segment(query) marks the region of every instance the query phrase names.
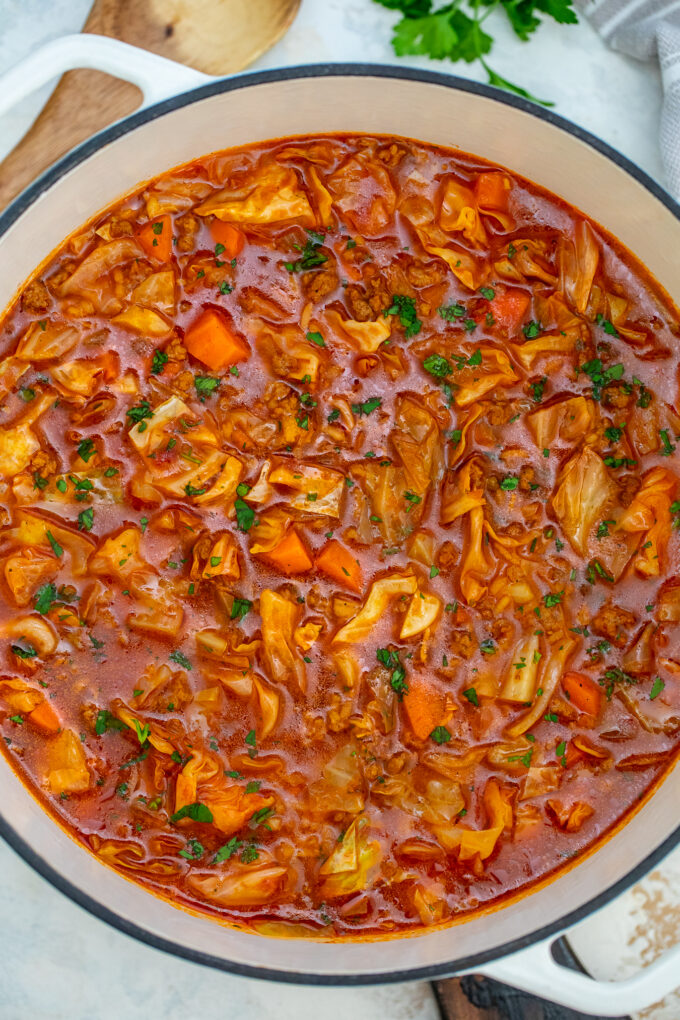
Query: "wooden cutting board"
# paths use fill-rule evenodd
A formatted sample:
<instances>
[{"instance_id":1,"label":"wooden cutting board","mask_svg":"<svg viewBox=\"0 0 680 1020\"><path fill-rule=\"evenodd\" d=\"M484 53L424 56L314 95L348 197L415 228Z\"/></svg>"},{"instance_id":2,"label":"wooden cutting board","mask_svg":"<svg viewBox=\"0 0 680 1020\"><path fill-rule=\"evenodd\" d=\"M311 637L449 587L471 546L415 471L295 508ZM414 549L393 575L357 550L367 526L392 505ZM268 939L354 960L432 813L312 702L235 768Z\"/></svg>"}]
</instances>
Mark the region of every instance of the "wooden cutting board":
<instances>
[{"instance_id":1,"label":"wooden cutting board","mask_svg":"<svg viewBox=\"0 0 680 1020\"><path fill-rule=\"evenodd\" d=\"M246 67L277 42L290 26L299 8L301 0L96 0L82 31L117 38L193 67L208 74L223 75L234 73ZM70 149L109 124L134 110L141 100L141 93L135 86L97 71L77 70L64 75L47 104L20 143L0 164L0 209L8 204L25 186Z\"/></svg>"}]
</instances>

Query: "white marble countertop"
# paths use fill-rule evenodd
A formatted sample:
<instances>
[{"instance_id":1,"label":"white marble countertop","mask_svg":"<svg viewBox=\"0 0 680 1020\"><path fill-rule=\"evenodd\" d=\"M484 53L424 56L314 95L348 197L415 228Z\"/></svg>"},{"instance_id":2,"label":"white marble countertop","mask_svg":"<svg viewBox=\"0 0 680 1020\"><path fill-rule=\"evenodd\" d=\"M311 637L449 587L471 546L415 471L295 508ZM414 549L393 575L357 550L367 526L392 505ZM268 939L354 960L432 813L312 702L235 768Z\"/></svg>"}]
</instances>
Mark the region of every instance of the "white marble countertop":
<instances>
[{"instance_id":1,"label":"white marble countertop","mask_svg":"<svg viewBox=\"0 0 680 1020\"><path fill-rule=\"evenodd\" d=\"M60 895L0 842L0 918L4 935L0 966L0 1020L67 1020L161 1017L165 1020L227 1020L263 1020L275 1012L277 1020L310 1020L323 1014L324 1020L376 1020L437 1020L439 1013L429 985L407 985L370 989L316 989L274 985L215 972L174 958L140 944L106 926ZM550 22L541 28L529 47L516 41L500 16L492 15L496 43L492 63L496 71L555 104L555 110L608 141L658 180L663 181L657 141L661 94L658 69L609 51L585 22L571 29ZM601 978L621 977L680 935L680 909L662 933L654 928L659 903L680 904L680 852L674 859L595 918L583 923L573 938L577 949ZM285 38L254 66L261 68L326 61L396 62L388 41L394 15L368 0L303 0L299 15ZM45 40L80 29L92 0L0 0L0 73ZM49 88L0 121L0 159L13 147L49 95ZM678 1020L680 997L644 1015L649 1020ZM448 71L450 65L412 57L403 64ZM485 80L474 66L458 65L451 69L458 75Z\"/></svg>"}]
</instances>

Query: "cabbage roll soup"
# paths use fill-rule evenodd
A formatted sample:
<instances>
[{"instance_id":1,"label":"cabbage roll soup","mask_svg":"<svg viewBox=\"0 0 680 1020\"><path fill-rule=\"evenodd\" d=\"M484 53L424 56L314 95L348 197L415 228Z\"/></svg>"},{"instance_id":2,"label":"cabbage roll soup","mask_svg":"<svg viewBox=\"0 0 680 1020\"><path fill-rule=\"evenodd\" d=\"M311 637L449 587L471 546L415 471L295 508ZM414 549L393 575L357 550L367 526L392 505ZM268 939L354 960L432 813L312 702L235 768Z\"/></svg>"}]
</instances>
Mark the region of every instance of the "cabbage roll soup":
<instances>
[{"instance_id":1,"label":"cabbage roll soup","mask_svg":"<svg viewBox=\"0 0 680 1020\"><path fill-rule=\"evenodd\" d=\"M679 320L668 298L629 253L595 223L540 188L476 157L393 138L333 136L286 140L208 156L157 178L72 235L25 286L2 320L0 715L3 754L46 810L100 861L174 903L265 934L384 937L450 923L516 895L588 851L637 807L672 764L680 739Z\"/></svg>"}]
</instances>

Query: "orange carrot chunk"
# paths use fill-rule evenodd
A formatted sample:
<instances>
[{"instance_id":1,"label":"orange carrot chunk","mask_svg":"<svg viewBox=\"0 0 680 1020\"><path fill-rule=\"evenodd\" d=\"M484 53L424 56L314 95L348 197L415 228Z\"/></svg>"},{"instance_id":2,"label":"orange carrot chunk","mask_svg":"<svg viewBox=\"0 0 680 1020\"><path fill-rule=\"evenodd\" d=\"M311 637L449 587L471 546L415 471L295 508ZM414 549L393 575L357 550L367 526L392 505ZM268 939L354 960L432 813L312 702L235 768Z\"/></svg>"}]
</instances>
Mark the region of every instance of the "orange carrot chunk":
<instances>
[{"instance_id":1,"label":"orange carrot chunk","mask_svg":"<svg viewBox=\"0 0 680 1020\"><path fill-rule=\"evenodd\" d=\"M308 552L295 529L291 528L277 546L262 556L280 571L288 575L307 572L312 569L313 564Z\"/></svg>"},{"instance_id":2,"label":"orange carrot chunk","mask_svg":"<svg viewBox=\"0 0 680 1020\"><path fill-rule=\"evenodd\" d=\"M55 710L50 703L46 700L29 713L27 718L31 723L44 733L49 734L56 734L61 728L61 722Z\"/></svg>"},{"instance_id":3,"label":"orange carrot chunk","mask_svg":"<svg viewBox=\"0 0 680 1020\"><path fill-rule=\"evenodd\" d=\"M601 703L601 691L598 685L586 675L576 672L567 672L562 679L562 686L570 701L578 710L584 713L595 716L599 714Z\"/></svg>"},{"instance_id":4,"label":"orange carrot chunk","mask_svg":"<svg viewBox=\"0 0 680 1020\"><path fill-rule=\"evenodd\" d=\"M479 208L489 208L503 211L507 209L510 186L509 178L504 173L481 173L475 183L475 192Z\"/></svg>"},{"instance_id":5,"label":"orange carrot chunk","mask_svg":"<svg viewBox=\"0 0 680 1020\"><path fill-rule=\"evenodd\" d=\"M495 321L509 333L517 332L528 312L530 304L530 295L524 291L513 288L508 288L503 290L497 289L494 297L490 304L492 314Z\"/></svg>"},{"instance_id":6,"label":"orange carrot chunk","mask_svg":"<svg viewBox=\"0 0 680 1020\"><path fill-rule=\"evenodd\" d=\"M316 567L334 580L344 585L357 593L361 593L362 587L362 577L359 563L349 550L338 541L334 539L327 543L316 558Z\"/></svg>"},{"instance_id":7,"label":"orange carrot chunk","mask_svg":"<svg viewBox=\"0 0 680 1020\"><path fill-rule=\"evenodd\" d=\"M245 244L245 237L242 231L230 224L216 219L210 226L210 231L215 243L223 245L223 249L219 252L221 257L223 255L225 260L229 260L238 256L243 249Z\"/></svg>"},{"instance_id":8,"label":"orange carrot chunk","mask_svg":"<svg viewBox=\"0 0 680 1020\"><path fill-rule=\"evenodd\" d=\"M172 223L170 215L164 215L144 225L137 234L137 238L146 253L151 258L163 262L169 261L172 253Z\"/></svg>"},{"instance_id":9,"label":"orange carrot chunk","mask_svg":"<svg viewBox=\"0 0 680 1020\"><path fill-rule=\"evenodd\" d=\"M408 681L409 691L404 695L403 702L409 724L416 737L421 740L426 740L437 727L443 725L447 720L444 703L444 697L435 685L423 678L410 677Z\"/></svg>"},{"instance_id":10,"label":"orange carrot chunk","mask_svg":"<svg viewBox=\"0 0 680 1020\"><path fill-rule=\"evenodd\" d=\"M214 309L207 309L187 328L184 339L184 345L191 355L215 371L248 359L250 352L245 342L233 329L224 314Z\"/></svg>"}]
</instances>

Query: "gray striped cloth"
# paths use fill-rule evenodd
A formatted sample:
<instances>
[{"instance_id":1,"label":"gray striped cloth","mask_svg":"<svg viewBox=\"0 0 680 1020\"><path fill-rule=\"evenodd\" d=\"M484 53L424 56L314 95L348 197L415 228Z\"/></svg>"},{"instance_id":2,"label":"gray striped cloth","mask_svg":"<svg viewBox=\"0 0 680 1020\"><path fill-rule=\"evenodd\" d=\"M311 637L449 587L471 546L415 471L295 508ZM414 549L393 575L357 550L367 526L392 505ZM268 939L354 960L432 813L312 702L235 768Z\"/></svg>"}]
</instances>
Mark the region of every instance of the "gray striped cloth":
<instances>
[{"instance_id":1,"label":"gray striped cloth","mask_svg":"<svg viewBox=\"0 0 680 1020\"><path fill-rule=\"evenodd\" d=\"M676 199L680 199L680 0L591 0L577 0L580 8L603 38L612 48L642 60L659 59L664 93L660 130L661 152L669 190Z\"/></svg>"}]
</instances>

